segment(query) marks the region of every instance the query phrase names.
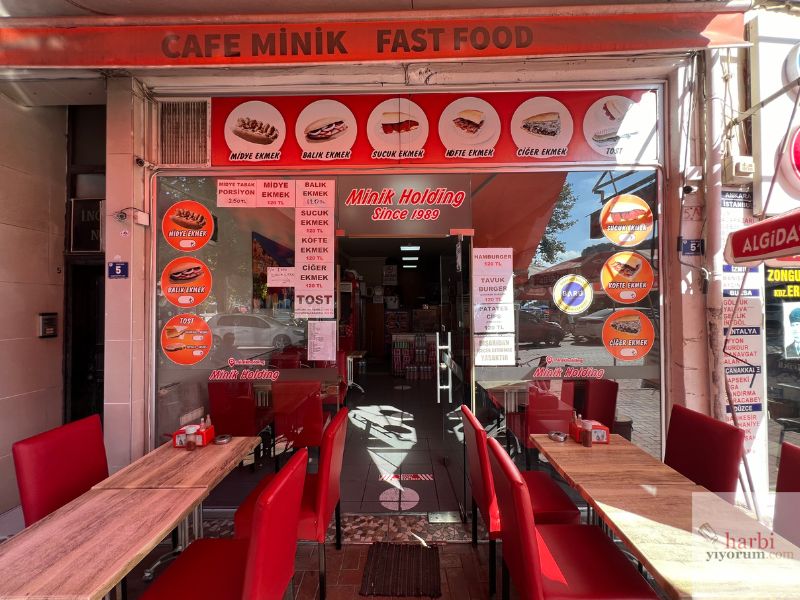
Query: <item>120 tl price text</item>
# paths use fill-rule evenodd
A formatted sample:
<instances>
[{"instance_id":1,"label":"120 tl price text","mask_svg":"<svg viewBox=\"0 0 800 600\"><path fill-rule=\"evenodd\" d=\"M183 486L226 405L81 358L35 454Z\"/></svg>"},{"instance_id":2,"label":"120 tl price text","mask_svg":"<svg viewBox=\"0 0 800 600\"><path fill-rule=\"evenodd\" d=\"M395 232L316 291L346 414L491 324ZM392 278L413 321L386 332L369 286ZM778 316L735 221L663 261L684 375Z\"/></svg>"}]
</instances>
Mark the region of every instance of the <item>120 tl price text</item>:
<instances>
[{"instance_id":1,"label":"120 tl price text","mask_svg":"<svg viewBox=\"0 0 800 600\"><path fill-rule=\"evenodd\" d=\"M407 209L392 209L380 207L375 208L371 216L371 220L376 221L422 220L437 220L440 215L440 209L414 209L412 212Z\"/></svg>"}]
</instances>

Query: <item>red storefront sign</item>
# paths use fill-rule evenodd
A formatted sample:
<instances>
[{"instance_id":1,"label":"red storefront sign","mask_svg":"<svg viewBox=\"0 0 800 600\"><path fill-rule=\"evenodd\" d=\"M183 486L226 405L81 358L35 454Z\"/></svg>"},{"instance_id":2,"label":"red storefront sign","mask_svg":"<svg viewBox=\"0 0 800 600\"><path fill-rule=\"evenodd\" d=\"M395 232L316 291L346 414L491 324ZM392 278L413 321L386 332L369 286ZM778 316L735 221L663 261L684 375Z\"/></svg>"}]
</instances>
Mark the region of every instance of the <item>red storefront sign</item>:
<instances>
[{"instance_id":1,"label":"red storefront sign","mask_svg":"<svg viewBox=\"0 0 800 600\"><path fill-rule=\"evenodd\" d=\"M743 13L688 12L672 13L489 17L475 13L474 18L454 18L453 13L429 12L413 20L373 20L375 15L364 14L361 21L338 21L339 15L314 15L314 22L298 22L298 18L260 17L267 21L232 24L189 24L163 19L143 25L120 24L120 19L82 19L77 27L73 19L51 20L57 26L6 26L0 30L0 63L7 67L57 67L94 68L110 67L241 66L265 64L292 64L453 59L604 53L629 53L659 50L681 50L743 45ZM29 25L31 20L15 20Z\"/></svg>"},{"instance_id":2,"label":"red storefront sign","mask_svg":"<svg viewBox=\"0 0 800 600\"><path fill-rule=\"evenodd\" d=\"M560 161L583 162L655 162L658 158L658 115L655 90L623 90L514 92L468 94L435 93L398 96L384 95L348 95L323 97L283 96L212 99L211 132L213 165L262 165L305 168L325 166L389 166L396 165L511 164Z\"/></svg>"},{"instance_id":3,"label":"red storefront sign","mask_svg":"<svg viewBox=\"0 0 800 600\"><path fill-rule=\"evenodd\" d=\"M728 238L725 250L725 260L730 264L739 264L756 263L765 259L800 254L800 208L787 213L758 222L731 233Z\"/></svg>"}]
</instances>

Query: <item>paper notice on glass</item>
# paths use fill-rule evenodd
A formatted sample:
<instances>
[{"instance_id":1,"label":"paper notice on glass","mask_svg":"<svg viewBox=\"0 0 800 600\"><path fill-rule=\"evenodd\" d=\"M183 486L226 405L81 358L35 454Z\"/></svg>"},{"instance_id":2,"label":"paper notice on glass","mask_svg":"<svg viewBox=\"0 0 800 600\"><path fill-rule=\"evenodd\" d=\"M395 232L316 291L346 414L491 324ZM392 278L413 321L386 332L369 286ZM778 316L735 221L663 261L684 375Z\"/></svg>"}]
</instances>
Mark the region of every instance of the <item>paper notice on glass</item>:
<instances>
[{"instance_id":1,"label":"paper notice on glass","mask_svg":"<svg viewBox=\"0 0 800 600\"><path fill-rule=\"evenodd\" d=\"M295 267L267 267L267 283L268 287L294 287L295 283Z\"/></svg>"},{"instance_id":2,"label":"paper notice on glass","mask_svg":"<svg viewBox=\"0 0 800 600\"><path fill-rule=\"evenodd\" d=\"M473 274L478 275L498 275L513 274L513 248L473 248Z\"/></svg>"},{"instance_id":3,"label":"paper notice on glass","mask_svg":"<svg viewBox=\"0 0 800 600\"><path fill-rule=\"evenodd\" d=\"M217 182L217 207L240 208L257 208L257 180L228 179L219 179Z\"/></svg>"},{"instance_id":4,"label":"paper notice on glass","mask_svg":"<svg viewBox=\"0 0 800 600\"><path fill-rule=\"evenodd\" d=\"M513 333L515 330L515 317L513 304L477 304L473 306L474 316L474 332L479 334L482 333Z\"/></svg>"},{"instance_id":5,"label":"paper notice on glass","mask_svg":"<svg viewBox=\"0 0 800 600\"><path fill-rule=\"evenodd\" d=\"M475 354L475 366L513 366L516 364L515 341L515 334L505 334L503 335L477 335L473 337Z\"/></svg>"},{"instance_id":6,"label":"paper notice on glass","mask_svg":"<svg viewBox=\"0 0 800 600\"><path fill-rule=\"evenodd\" d=\"M308 323L308 360L332 361L336 360L336 320L319 321L311 319Z\"/></svg>"}]
</instances>

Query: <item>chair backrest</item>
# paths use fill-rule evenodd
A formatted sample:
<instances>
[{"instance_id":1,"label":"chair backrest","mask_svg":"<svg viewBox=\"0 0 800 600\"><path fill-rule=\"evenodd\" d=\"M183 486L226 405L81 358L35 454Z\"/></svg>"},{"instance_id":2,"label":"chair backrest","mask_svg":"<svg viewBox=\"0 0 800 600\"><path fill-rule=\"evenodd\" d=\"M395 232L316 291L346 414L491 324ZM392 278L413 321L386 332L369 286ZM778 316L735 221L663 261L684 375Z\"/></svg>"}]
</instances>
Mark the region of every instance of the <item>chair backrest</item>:
<instances>
[{"instance_id":1,"label":"chair backrest","mask_svg":"<svg viewBox=\"0 0 800 600\"><path fill-rule=\"evenodd\" d=\"M461 405L462 419L468 462L468 469L473 497L480 511L487 528L493 533L491 525L497 526L498 512L497 501L495 495L487 447L487 435L485 430L474 415L466 405Z\"/></svg>"},{"instance_id":2,"label":"chair backrest","mask_svg":"<svg viewBox=\"0 0 800 600\"><path fill-rule=\"evenodd\" d=\"M109 476L101 422L97 414L16 442L12 449L25 525L29 526L87 491L95 484Z\"/></svg>"},{"instance_id":3,"label":"chair backrest","mask_svg":"<svg viewBox=\"0 0 800 600\"><path fill-rule=\"evenodd\" d=\"M674 405L671 414L665 449L664 463L676 470L697 484L705 487L732 502L735 496L739 475L739 467L743 451L744 431L726 423L681 406Z\"/></svg>"},{"instance_id":4,"label":"chair backrest","mask_svg":"<svg viewBox=\"0 0 800 600\"><path fill-rule=\"evenodd\" d=\"M276 434L285 436L293 442L294 447L320 446L323 428L323 414L320 381L301 380L299 381L275 381L271 387L272 406L275 416Z\"/></svg>"},{"instance_id":5,"label":"chair backrest","mask_svg":"<svg viewBox=\"0 0 800 600\"><path fill-rule=\"evenodd\" d=\"M271 356L269 360L270 364L276 368L281 369L297 369L301 368L301 355L296 353L283 353Z\"/></svg>"},{"instance_id":6,"label":"chair backrest","mask_svg":"<svg viewBox=\"0 0 800 600\"><path fill-rule=\"evenodd\" d=\"M259 495L254 508L252 530L245 567L243 600L281 600L294 572L294 564L297 542L297 530L307 464L307 449L302 449L295 454L270 482Z\"/></svg>"},{"instance_id":7,"label":"chair backrest","mask_svg":"<svg viewBox=\"0 0 800 600\"><path fill-rule=\"evenodd\" d=\"M781 453L776 485L776 495L773 527L774 531L796 545L800 547L800 447L784 441L781 447Z\"/></svg>"},{"instance_id":8,"label":"chair backrest","mask_svg":"<svg viewBox=\"0 0 800 600\"><path fill-rule=\"evenodd\" d=\"M326 532L335 508L340 498L340 483L348 420L348 412L347 408L342 408L334 417L324 431L320 449L320 459L315 504L317 519L316 541L323 542L325 538Z\"/></svg>"},{"instance_id":9,"label":"chair backrest","mask_svg":"<svg viewBox=\"0 0 800 600\"><path fill-rule=\"evenodd\" d=\"M208 382L209 410L216 434L227 434L235 436L253 436L258 434L256 423L256 401L252 383L248 381L215 381Z\"/></svg>"},{"instance_id":10,"label":"chair backrest","mask_svg":"<svg viewBox=\"0 0 800 600\"><path fill-rule=\"evenodd\" d=\"M583 411L583 417L587 419L598 421L613 431L615 418L618 390L619 385L616 381L604 379L591 379L586 381L585 386L585 397Z\"/></svg>"},{"instance_id":11,"label":"chair backrest","mask_svg":"<svg viewBox=\"0 0 800 600\"><path fill-rule=\"evenodd\" d=\"M541 565L537 545L533 511L531 505L528 489L519 471L503 448L496 439L490 438L488 442L489 457L500 514L501 530L500 534L503 545L502 556L521 599L528 600L540 600L544 597L541 582Z\"/></svg>"}]
</instances>

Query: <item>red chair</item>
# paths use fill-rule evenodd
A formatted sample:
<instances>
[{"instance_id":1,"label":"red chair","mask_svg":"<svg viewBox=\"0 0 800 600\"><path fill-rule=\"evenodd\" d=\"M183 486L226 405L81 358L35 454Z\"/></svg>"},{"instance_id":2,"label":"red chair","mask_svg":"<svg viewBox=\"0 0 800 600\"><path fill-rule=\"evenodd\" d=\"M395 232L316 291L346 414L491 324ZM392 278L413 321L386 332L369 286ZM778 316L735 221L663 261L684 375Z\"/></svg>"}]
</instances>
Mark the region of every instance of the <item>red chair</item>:
<instances>
[{"instance_id":1,"label":"red chair","mask_svg":"<svg viewBox=\"0 0 800 600\"><path fill-rule=\"evenodd\" d=\"M235 436L256 436L266 428L272 419L272 411L266 407L258 407L252 382L244 381L220 381L208 383L209 405L210 414L217 434L227 434Z\"/></svg>"},{"instance_id":2,"label":"red chair","mask_svg":"<svg viewBox=\"0 0 800 600\"><path fill-rule=\"evenodd\" d=\"M503 566L503 600L510 597L508 579L510 575L521 600L541 600L549 598L569 599L656 599L656 595L627 559L597 526L563 524L535 525L528 488L519 471L505 451L495 439L488 439L489 457L500 513Z\"/></svg>"},{"instance_id":3,"label":"red chair","mask_svg":"<svg viewBox=\"0 0 800 600\"><path fill-rule=\"evenodd\" d=\"M347 427L348 410L343 408L336 415L325 430L322 440L318 473L307 475L301 504L297 538L304 541L316 541L318 545L320 571L319 576L320 598L325 599L325 535L331 519L335 514L336 538L336 548L341 549L340 482ZM269 475L264 478L239 507L234 516L235 535L238 540L251 536L253 509L259 491L265 487L274 476Z\"/></svg>"},{"instance_id":4,"label":"red chair","mask_svg":"<svg viewBox=\"0 0 800 600\"><path fill-rule=\"evenodd\" d=\"M12 451L24 520L27 527L79 496L109 475L101 422L98 415L92 415L17 442L13 444Z\"/></svg>"},{"instance_id":5,"label":"red chair","mask_svg":"<svg viewBox=\"0 0 800 600\"><path fill-rule=\"evenodd\" d=\"M776 485L776 495L773 527L774 531L794 544L800 546L800 500L800 447L784 441L781 447L781 452Z\"/></svg>"},{"instance_id":6,"label":"red chair","mask_svg":"<svg viewBox=\"0 0 800 600\"><path fill-rule=\"evenodd\" d=\"M496 587L496 541L500 536L500 518L487 449L487 433L467 406L462 405L461 409L472 494L472 542L477 545L477 510L479 510L488 531L490 544L489 571L489 594L494 594ZM566 494L547 473L540 471L526 471L521 475L529 491L533 509L537 522L548 523L580 523L580 511Z\"/></svg>"},{"instance_id":7,"label":"red chair","mask_svg":"<svg viewBox=\"0 0 800 600\"><path fill-rule=\"evenodd\" d=\"M296 447L319 446L322 435L323 425L323 417L321 391L321 385L319 381L277 381L271 385L271 408L274 414L275 424L275 436L284 436Z\"/></svg>"},{"instance_id":8,"label":"red chair","mask_svg":"<svg viewBox=\"0 0 800 600\"><path fill-rule=\"evenodd\" d=\"M598 421L607 427L613 432L615 419L618 390L619 386L616 381L604 379L591 379L585 381L585 396L583 412L583 418Z\"/></svg>"},{"instance_id":9,"label":"red chair","mask_svg":"<svg viewBox=\"0 0 800 600\"><path fill-rule=\"evenodd\" d=\"M245 599L250 600L278 600L282 598L293 577L297 538L296 533L307 463L307 451L303 449L294 455L260 492L253 506L252 534L249 539L225 538L195 540L145 591L140 600L171 600L187 597L197 600Z\"/></svg>"},{"instance_id":10,"label":"red chair","mask_svg":"<svg viewBox=\"0 0 800 600\"><path fill-rule=\"evenodd\" d=\"M664 462L697 484L705 487L733 503L739 477L739 467L744 449L744 431L729 424L712 418L679 405L674 405L671 414L665 449Z\"/></svg>"}]
</instances>

